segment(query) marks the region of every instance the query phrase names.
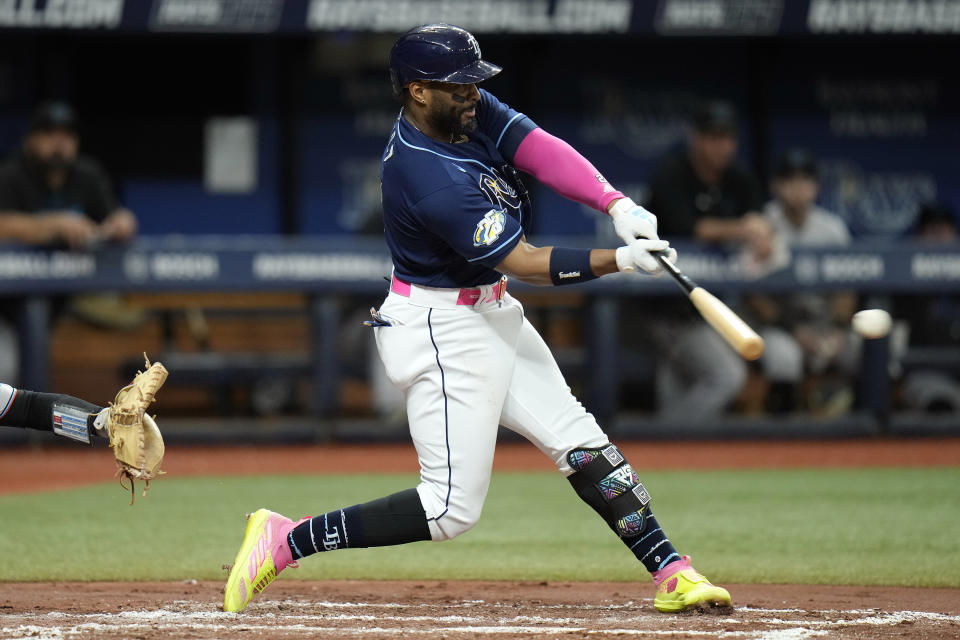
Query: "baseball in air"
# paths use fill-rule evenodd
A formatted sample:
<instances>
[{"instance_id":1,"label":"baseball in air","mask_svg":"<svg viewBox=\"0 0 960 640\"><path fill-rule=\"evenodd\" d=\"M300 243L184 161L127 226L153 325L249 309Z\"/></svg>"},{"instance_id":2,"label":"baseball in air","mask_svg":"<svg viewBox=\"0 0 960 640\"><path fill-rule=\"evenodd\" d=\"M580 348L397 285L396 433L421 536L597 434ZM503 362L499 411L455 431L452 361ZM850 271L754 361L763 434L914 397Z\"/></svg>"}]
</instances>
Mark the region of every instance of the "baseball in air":
<instances>
[{"instance_id":1,"label":"baseball in air","mask_svg":"<svg viewBox=\"0 0 960 640\"><path fill-rule=\"evenodd\" d=\"M852 318L852 325L854 330L863 337L869 339L875 339L884 337L889 333L892 323L892 319L890 315L887 311L880 309L867 309L855 313Z\"/></svg>"}]
</instances>

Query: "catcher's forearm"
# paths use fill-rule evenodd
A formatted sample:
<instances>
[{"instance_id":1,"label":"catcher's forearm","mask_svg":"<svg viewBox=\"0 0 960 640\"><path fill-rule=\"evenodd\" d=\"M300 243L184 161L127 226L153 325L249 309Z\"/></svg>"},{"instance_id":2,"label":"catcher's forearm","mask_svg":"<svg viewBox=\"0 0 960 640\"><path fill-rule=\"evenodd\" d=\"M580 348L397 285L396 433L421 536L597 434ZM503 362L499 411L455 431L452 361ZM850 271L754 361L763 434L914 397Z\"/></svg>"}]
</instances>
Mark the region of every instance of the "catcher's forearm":
<instances>
[{"instance_id":1,"label":"catcher's forearm","mask_svg":"<svg viewBox=\"0 0 960 640\"><path fill-rule=\"evenodd\" d=\"M56 432L61 435L84 441L89 441L89 435L80 437L80 432L85 428L88 434L93 431L93 420L101 407L69 395L46 393L12 388L5 384L0 384L0 426L9 426ZM69 435L72 431L76 436Z\"/></svg>"}]
</instances>

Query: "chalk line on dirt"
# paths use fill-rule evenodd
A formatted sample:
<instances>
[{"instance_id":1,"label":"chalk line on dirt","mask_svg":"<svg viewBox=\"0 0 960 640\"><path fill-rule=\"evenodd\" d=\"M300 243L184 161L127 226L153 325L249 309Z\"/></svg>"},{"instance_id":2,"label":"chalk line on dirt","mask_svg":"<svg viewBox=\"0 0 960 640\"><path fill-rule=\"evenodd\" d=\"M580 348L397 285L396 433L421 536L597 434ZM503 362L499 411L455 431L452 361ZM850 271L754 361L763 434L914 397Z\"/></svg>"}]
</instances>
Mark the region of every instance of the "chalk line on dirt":
<instances>
[{"instance_id":1,"label":"chalk line on dirt","mask_svg":"<svg viewBox=\"0 0 960 640\"><path fill-rule=\"evenodd\" d=\"M219 612L214 603L175 601L165 608L102 613L75 613L60 611L0 615L0 638L34 638L56 640L137 634L146 637L178 635L188 632L194 637L214 637L241 632L263 632L278 636L330 634L334 637L400 636L415 630L418 637L465 634L490 637L577 633L598 638L618 636L745 638L751 640L800 640L871 627L890 629L903 624L924 626L932 631L954 631L960 624L960 616L916 611L886 612L874 609L826 610L738 607L728 616L671 617L648 612L649 604L587 605L526 604L525 611L506 616L505 610L516 610L516 603L491 603L476 600L439 603L314 602L291 600L263 600L252 604L244 614ZM595 614L599 608L609 613L598 620Z\"/></svg>"}]
</instances>

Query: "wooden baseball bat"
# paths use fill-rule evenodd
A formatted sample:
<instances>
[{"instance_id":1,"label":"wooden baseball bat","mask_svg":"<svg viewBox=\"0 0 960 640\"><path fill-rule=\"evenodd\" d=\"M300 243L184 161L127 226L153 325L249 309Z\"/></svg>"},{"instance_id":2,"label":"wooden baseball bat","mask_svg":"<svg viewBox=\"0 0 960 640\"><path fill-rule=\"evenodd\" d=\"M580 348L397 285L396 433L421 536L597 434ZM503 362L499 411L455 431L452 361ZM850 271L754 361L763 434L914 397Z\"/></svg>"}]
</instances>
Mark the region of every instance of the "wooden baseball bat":
<instances>
[{"instance_id":1,"label":"wooden baseball bat","mask_svg":"<svg viewBox=\"0 0 960 640\"><path fill-rule=\"evenodd\" d=\"M683 273L660 252L651 252L686 293L693 304L703 317L740 356L747 360L755 360L762 355L764 348L764 340L726 305L713 295L698 285Z\"/></svg>"}]
</instances>

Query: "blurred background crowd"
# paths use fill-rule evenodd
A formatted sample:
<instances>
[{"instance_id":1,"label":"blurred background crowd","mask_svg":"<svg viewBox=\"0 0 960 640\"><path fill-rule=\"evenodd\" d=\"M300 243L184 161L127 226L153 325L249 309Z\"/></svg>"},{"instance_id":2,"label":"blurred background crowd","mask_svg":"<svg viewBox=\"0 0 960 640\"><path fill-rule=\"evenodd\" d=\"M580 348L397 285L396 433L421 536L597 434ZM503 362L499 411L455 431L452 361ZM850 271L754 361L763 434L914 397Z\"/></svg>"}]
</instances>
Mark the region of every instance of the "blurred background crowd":
<instances>
[{"instance_id":1,"label":"blurred background crowd","mask_svg":"<svg viewBox=\"0 0 960 640\"><path fill-rule=\"evenodd\" d=\"M956 152L960 145L960 97L953 60L960 51L960 2L905 2L895 15L847 10L842 0L696 0L547 2L399 3L389 18L385 4L367 1L185 0L77 2L71 13L43 0L0 10L0 243L86 252L104 250L153 237L268 235L349 237L380 234L378 161L399 107L390 93L386 64L389 47L405 26L443 18L475 31L486 58L505 68L484 87L581 151L616 186L658 215L661 235L683 248L685 242L725 255L744 279L760 279L790 263L792 247L869 247L893 243L956 246L960 189ZM863 341L849 330L856 309L880 306L892 311L890 408L960 416L960 287L941 292L800 290L762 294L747 288L725 299L765 336L768 351L758 363L743 363L676 293L626 297L618 305L625 361L617 407L663 420L702 424L724 416L844 416L863 408L857 385L863 366ZM147 345L160 357L171 352L257 353L310 351L305 299L295 291L258 294L100 292L55 296L50 380L55 390L100 399L126 374L125 364ZM378 296L338 296L342 310L338 415L370 416L389 424L403 424L402 404L383 377L360 320ZM185 415L303 414L312 388L297 380L263 378L244 385L220 378L179 388L173 369L164 412ZM592 329L584 320L585 295L576 290L517 293L558 355L581 353ZM536 237L614 246L609 220L529 181L536 213ZM18 296L4 292L0 281L0 380L17 383L20 366ZM606 363L559 358L575 388ZM942 4L933 23L915 6Z\"/></svg>"}]
</instances>

